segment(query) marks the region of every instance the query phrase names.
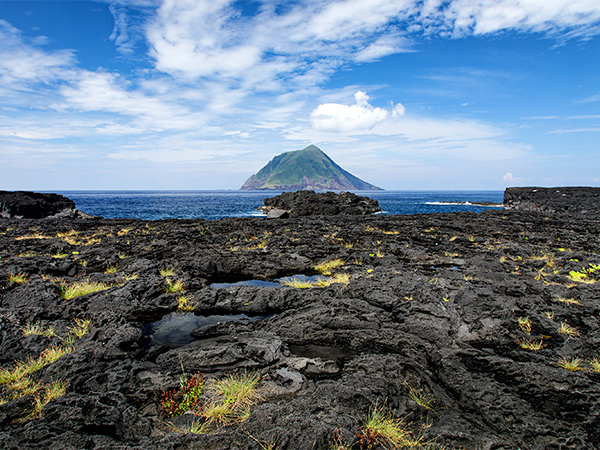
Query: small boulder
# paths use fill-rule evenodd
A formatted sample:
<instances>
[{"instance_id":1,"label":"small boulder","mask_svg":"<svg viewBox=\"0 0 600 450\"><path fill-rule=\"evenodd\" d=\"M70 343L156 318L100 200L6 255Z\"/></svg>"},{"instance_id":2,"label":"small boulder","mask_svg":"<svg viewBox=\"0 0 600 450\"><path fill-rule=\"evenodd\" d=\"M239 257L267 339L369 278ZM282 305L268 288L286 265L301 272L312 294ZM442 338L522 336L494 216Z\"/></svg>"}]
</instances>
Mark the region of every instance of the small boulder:
<instances>
[{"instance_id":1,"label":"small boulder","mask_svg":"<svg viewBox=\"0 0 600 450\"><path fill-rule=\"evenodd\" d=\"M289 218L289 215L288 211L281 209L272 209L267 212L267 219L278 219Z\"/></svg>"}]
</instances>

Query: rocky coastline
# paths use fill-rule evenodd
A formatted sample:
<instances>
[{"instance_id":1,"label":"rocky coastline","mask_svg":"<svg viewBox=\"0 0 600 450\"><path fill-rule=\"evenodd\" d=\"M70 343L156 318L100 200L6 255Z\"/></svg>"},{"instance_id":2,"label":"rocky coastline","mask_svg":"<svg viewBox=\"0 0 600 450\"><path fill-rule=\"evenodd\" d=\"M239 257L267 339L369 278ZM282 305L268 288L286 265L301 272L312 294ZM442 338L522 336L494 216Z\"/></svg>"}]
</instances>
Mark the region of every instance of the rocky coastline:
<instances>
[{"instance_id":1,"label":"rocky coastline","mask_svg":"<svg viewBox=\"0 0 600 450\"><path fill-rule=\"evenodd\" d=\"M514 210L405 216L312 216L273 220L246 218L152 221L70 217L53 220L0 218L0 447L8 449L314 449L421 448L501 450L600 449L600 223L594 215L561 210ZM166 318L207 320L219 316L214 322L192 330L190 341L174 345L169 338L184 326L170 327ZM257 391L244 399L219 389L238 376L253 380ZM370 427L378 417L404 430L403 440L393 442ZM92 285L97 290L87 293L74 289Z\"/></svg>"}]
</instances>

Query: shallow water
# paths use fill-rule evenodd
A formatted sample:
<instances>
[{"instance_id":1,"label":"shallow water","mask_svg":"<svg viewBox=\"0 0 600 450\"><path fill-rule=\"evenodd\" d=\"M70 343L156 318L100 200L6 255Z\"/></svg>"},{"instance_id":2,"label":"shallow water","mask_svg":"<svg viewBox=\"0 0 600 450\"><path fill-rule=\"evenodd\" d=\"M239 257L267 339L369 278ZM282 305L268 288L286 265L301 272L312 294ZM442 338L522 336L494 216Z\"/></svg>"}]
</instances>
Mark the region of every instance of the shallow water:
<instances>
[{"instance_id":1,"label":"shallow water","mask_svg":"<svg viewBox=\"0 0 600 450\"><path fill-rule=\"evenodd\" d=\"M192 312L173 312L154 322L147 324L142 327L143 341L144 348L148 348L152 345L165 345L171 348L177 348L188 344L196 340L190 336L191 332L197 329L218 323L225 322L247 320L251 321L265 319L263 316L250 317L244 314L234 315L213 315L207 316L197 315Z\"/></svg>"}]
</instances>

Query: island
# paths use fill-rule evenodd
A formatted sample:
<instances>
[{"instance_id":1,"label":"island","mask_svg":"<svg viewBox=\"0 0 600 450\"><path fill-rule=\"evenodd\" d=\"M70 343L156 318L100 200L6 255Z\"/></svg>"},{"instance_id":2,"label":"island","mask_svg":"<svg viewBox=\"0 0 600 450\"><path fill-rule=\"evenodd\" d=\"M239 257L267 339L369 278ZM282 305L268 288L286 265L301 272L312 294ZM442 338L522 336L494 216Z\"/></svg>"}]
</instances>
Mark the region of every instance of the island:
<instances>
[{"instance_id":1,"label":"island","mask_svg":"<svg viewBox=\"0 0 600 450\"><path fill-rule=\"evenodd\" d=\"M364 181L344 170L316 146L311 145L302 150L287 152L279 155L274 158L257 173L249 178L240 189L245 190L271 190L284 191L307 190L356 190L360 191L367 190L383 190L378 187Z\"/></svg>"}]
</instances>

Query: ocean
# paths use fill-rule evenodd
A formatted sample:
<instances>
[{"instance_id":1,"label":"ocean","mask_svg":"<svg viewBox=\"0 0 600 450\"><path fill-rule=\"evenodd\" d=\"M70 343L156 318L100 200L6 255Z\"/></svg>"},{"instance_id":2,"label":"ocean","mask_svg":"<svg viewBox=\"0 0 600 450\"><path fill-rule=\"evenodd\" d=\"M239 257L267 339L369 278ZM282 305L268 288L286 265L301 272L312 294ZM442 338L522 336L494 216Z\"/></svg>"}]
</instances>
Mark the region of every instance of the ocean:
<instances>
[{"instance_id":1,"label":"ocean","mask_svg":"<svg viewBox=\"0 0 600 450\"><path fill-rule=\"evenodd\" d=\"M86 213L107 218L134 218L146 220L177 219L194 219L198 218L214 220L230 217L263 217L262 213L256 209L263 204L263 200L281 193L273 191L58 191L58 193L74 201L78 209ZM480 212L490 208L473 205L478 202L486 202L503 203L503 191L363 191L355 194L376 199L385 214L410 214L443 213L458 211L469 211Z\"/></svg>"}]
</instances>

